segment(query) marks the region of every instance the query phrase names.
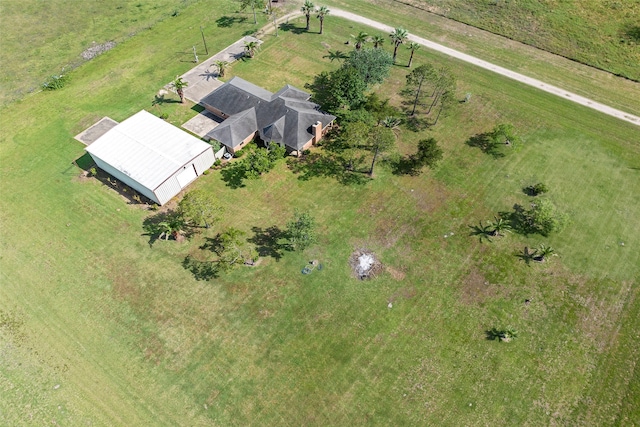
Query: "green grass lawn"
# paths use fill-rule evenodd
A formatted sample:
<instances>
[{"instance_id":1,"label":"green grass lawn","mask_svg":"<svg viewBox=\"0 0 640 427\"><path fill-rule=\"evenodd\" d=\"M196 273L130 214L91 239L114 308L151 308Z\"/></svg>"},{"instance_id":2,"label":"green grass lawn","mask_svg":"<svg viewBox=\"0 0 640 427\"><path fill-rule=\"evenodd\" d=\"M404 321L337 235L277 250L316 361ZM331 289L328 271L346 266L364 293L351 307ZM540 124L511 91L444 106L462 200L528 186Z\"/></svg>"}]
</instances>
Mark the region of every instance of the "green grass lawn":
<instances>
[{"instance_id":1,"label":"green grass lawn","mask_svg":"<svg viewBox=\"0 0 640 427\"><path fill-rule=\"evenodd\" d=\"M83 425L632 425L640 423L637 369L640 304L637 288L640 271L640 230L634 225L640 214L640 129L517 83L425 51L416 52L415 64L431 61L449 65L457 75L460 99L469 91L475 95L432 129L416 134L403 128L397 148L412 153L418 140L433 135L446 152L441 166L418 177L395 176L380 163L374 180L361 186L345 186L330 178L299 179L282 163L265 177L233 190L216 171L201 178L192 186L216 192L225 208L225 218L209 235L230 224L253 234L252 228L283 227L296 206L314 212L320 232L320 243L304 252L265 257L258 268L242 268L213 281L198 281L180 265L187 254L198 255L206 234L184 243L157 242L151 246L140 225L149 212L127 202L96 180L83 178L72 162L83 154L82 146L71 137L104 115L120 121L142 108L150 108L156 90L190 67L178 54L197 42L199 25L234 11L229 2L217 10L195 3L72 72L72 84L59 91L35 94L0 113L0 192L3 197L0 220L0 341L4 361L0 366L0 412L10 425ZM363 28L327 18L324 35L287 32L268 37L254 60L235 63L229 72L275 91L286 82L302 87L316 72L338 66L323 57L329 49L348 50L343 41ZM521 188L537 181L545 182L555 203L572 217L565 231L547 238L510 234L489 244L469 235L471 226L528 199ZM504 158L494 159L465 144L467 137L511 121L524 142ZM373 281L360 281L351 277L347 260L352 251L363 246L375 252L389 269ZM543 242L553 245L559 255L547 263L524 264L515 254ZM236 23L208 41L210 52L218 51L254 27L249 23ZM387 83L375 90L395 101L408 69L396 65ZM511 344L485 340L486 329L514 326L520 334ZM195 114L191 104L161 106L175 125ZM325 267L305 277L299 272L310 259L319 259Z\"/></svg>"}]
</instances>

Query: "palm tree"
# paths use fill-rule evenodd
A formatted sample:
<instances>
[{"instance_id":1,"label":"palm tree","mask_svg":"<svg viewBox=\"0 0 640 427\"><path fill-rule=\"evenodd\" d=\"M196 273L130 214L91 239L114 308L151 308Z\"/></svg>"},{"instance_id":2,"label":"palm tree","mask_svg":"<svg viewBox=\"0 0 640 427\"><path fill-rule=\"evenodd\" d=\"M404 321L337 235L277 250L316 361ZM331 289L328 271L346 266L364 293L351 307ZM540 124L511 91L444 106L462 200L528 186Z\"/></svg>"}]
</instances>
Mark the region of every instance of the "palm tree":
<instances>
[{"instance_id":1,"label":"palm tree","mask_svg":"<svg viewBox=\"0 0 640 427\"><path fill-rule=\"evenodd\" d=\"M220 60L216 60L215 62L214 60L214 64L218 69L218 76L220 77L224 77L225 75L226 70L229 66L231 64L227 61Z\"/></svg>"},{"instance_id":2,"label":"palm tree","mask_svg":"<svg viewBox=\"0 0 640 427\"><path fill-rule=\"evenodd\" d=\"M410 68L411 66L414 54L415 51L420 49L421 45L415 42L411 42L407 47L411 52L409 61L407 67Z\"/></svg>"},{"instance_id":3,"label":"palm tree","mask_svg":"<svg viewBox=\"0 0 640 427\"><path fill-rule=\"evenodd\" d=\"M534 259L535 260L539 262L544 262L547 257L556 255L555 250L551 247L544 244L540 244L540 246L536 249Z\"/></svg>"},{"instance_id":4,"label":"palm tree","mask_svg":"<svg viewBox=\"0 0 640 427\"><path fill-rule=\"evenodd\" d=\"M177 212L172 212L165 220L157 224L157 230L159 234L158 238L162 239L163 236L167 241L171 237L177 240L177 236L184 230L186 224L184 218Z\"/></svg>"},{"instance_id":5,"label":"palm tree","mask_svg":"<svg viewBox=\"0 0 640 427\"><path fill-rule=\"evenodd\" d=\"M369 35L365 32L361 31L357 36L352 36L355 40L355 49L359 51L362 47L362 45L370 40Z\"/></svg>"},{"instance_id":6,"label":"palm tree","mask_svg":"<svg viewBox=\"0 0 640 427\"><path fill-rule=\"evenodd\" d=\"M504 236L503 232L510 232L511 226L508 221L506 221L502 218L494 217L495 221L489 221L488 223L491 228L491 236Z\"/></svg>"},{"instance_id":7,"label":"palm tree","mask_svg":"<svg viewBox=\"0 0 640 427\"><path fill-rule=\"evenodd\" d=\"M309 31L310 27L310 17L311 13L315 10L315 6L310 0L306 0L304 4L301 9L306 18L306 31Z\"/></svg>"},{"instance_id":8,"label":"palm tree","mask_svg":"<svg viewBox=\"0 0 640 427\"><path fill-rule=\"evenodd\" d=\"M386 39L382 36L378 35L372 37L371 41L376 49L380 47L381 47L385 40Z\"/></svg>"},{"instance_id":9,"label":"palm tree","mask_svg":"<svg viewBox=\"0 0 640 427\"><path fill-rule=\"evenodd\" d=\"M406 41L408 36L408 31L402 28L395 28L393 32L389 34L391 39L394 44L393 61L395 64L397 53L398 47Z\"/></svg>"},{"instance_id":10,"label":"palm tree","mask_svg":"<svg viewBox=\"0 0 640 427\"><path fill-rule=\"evenodd\" d=\"M259 45L258 41L247 41L249 42L245 42L244 48L246 53L249 58L253 58L257 49L258 49Z\"/></svg>"},{"instance_id":11,"label":"palm tree","mask_svg":"<svg viewBox=\"0 0 640 427\"><path fill-rule=\"evenodd\" d=\"M180 97L181 103L184 103L184 88L188 87L188 82L183 81L182 77L176 76L176 78L171 84L171 85L176 91L179 97Z\"/></svg>"},{"instance_id":12,"label":"palm tree","mask_svg":"<svg viewBox=\"0 0 640 427\"><path fill-rule=\"evenodd\" d=\"M324 19L330 12L330 10L325 6L321 6L317 11L317 18L319 19L320 23L320 29L319 34L323 34L323 25Z\"/></svg>"},{"instance_id":13,"label":"palm tree","mask_svg":"<svg viewBox=\"0 0 640 427\"><path fill-rule=\"evenodd\" d=\"M394 132L395 136L398 137L399 127L402 121L400 118L392 116L386 116L379 124L390 129Z\"/></svg>"},{"instance_id":14,"label":"palm tree","mask_svg":"<svg viewBox=\"0 0 640 427\"><path fill-rule=\"evenodd\" d=\"M343 60L349 58L349 56L345 53L339 50L334 50L336 51L328 51L327 55L323 56L323 58L328 58L332 62L335 60L339 60L337 61Z\"/></svg>"}]
</instances>

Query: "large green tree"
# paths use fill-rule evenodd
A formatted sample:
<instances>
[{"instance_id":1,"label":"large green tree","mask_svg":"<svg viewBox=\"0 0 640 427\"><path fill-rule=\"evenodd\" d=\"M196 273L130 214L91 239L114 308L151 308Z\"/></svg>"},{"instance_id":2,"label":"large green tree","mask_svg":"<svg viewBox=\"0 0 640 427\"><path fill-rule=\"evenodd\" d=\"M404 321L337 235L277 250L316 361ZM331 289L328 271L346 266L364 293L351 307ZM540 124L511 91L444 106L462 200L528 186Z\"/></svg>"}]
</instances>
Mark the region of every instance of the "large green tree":
<instances>
[{"instance_id":1,"label":"large green tree","mask_svg":"<svg viewBox=\"0 0 640 427\"><path fill-rule=\"evenodd\" d=\"M365 100L365 91L367 86L357 69L351 66L345 66L331 72L323 72L315 76L313 83L304 86L312 92L312 98L314 102L318 103L323 110L334 114L345 108L355 108Z\"/></svg>"},{"instance_id":2,"label":"large green tree","mask_svg":"<svg viewBox=\"0 0 640 427\"><path fill-rule=\"evenodd\" d=\"M216 237L212 246L212 250L217 254L218 258L215 262L217 272L225 272L246 263L255 261L257 258L257 253L254 248L249 245L245 238L246 233L236 228L230 227Z\"/></svg>"},{"instance_id":3,"label":"large green tree","mask_svg":"<svg viewBox=\"0 0 640 427\"><path fill-rule=\"evenodd\" d=\"M388 77L393 62L390 54L384 50L380 49L370 49L353 50L350 54L349 58L345 61L344 66L355 68L368 86L381 83Z\"/></svg>"},{"instance_id":4,"label":"large green tree","mask_svg":"<svg viewBox=\"0 0 640 427\"><path fill-rule=\"evenodd\" d=\"M293 218L286 224L285 235L292 250L303 250L305 249L317 241L315 220L308 212L295 209Z\"/></svg>"},{"instance_id":5,"label":"large green tree","mask_svg":"<svg viewBox=\"0 0 640 427\"><path fill-rule=\"evenodd\" d=\"M188 192L179 203L180 211L187 222L195 226L203 226L207 228L220 219L223 210L217 198L212 192L199 189Z\"/></svg>"}]
</instances>

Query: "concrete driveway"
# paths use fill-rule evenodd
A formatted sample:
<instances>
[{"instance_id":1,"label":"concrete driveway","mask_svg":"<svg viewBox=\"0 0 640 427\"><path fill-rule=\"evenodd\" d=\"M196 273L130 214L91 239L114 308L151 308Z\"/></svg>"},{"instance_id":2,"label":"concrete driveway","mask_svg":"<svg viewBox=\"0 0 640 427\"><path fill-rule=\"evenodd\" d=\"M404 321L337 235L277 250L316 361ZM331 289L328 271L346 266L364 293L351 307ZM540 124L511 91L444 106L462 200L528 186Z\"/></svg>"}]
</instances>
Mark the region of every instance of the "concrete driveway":
<instances>
[{"instance_id":1,"label":"concrete driveway","mask_svg":"<svg viewBox=\"0 0 640 427\"><path fill-rule=\"evenodd\" d=\"M205 60L181 76L184 81L189 83L184 92L186 98L195 103L199 103L208 94L223 84L218 78L218 71L213 62L220 60L232 63L240 58L244 55L244 47L246 42L255 41L262 44L262 41L252 36L245 36L220 52Z\"/></svg>"}]
</instances>

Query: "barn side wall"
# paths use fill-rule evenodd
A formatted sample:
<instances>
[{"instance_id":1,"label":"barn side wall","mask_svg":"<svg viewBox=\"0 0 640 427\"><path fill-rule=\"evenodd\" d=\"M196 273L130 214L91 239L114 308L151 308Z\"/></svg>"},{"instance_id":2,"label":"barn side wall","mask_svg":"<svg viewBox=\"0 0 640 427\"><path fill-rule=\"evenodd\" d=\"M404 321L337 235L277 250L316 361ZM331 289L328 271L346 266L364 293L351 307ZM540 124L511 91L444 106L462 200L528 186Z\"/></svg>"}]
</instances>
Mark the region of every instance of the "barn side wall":
<instances>
[{"instance_id":1,"label":"barn side wall","mask_svg":"<svg viewBox=\"0 0 640 427\"><path fill-rule=\"evenodd\" d=\"M213 151L213 147L209 147L206 151L202 153L193 160L193 163L195 167L196 172L199 177L203 172L208 169L212 166L215 160L215 156Z\"/></svg>"},{"instance_id":2,"label":"barn side wall","mask_svg":"<svg viewBox=\"0 0 640 427\"><path fill-rule=\"evenodd\" d=\"M98 168L99 168L125 184L139 192L141 194L159 204L161 204L156 196L152 190L145 187L127 175L114 168L110 164L106 163L96 156L90 153L91 157L95 162Z\"/></svg>"},{"instance_id":3,"label":"barn side wall","mask_svg":"<svg viewBox=\"0 0 640 427\"><path fill-rule=\"evenodd\" d=\"M200 176L203 172L211 167L215 161L212 147L211 147L180 168L169 178L154 190L155 195L161 205L169 201L183 189L187 187L181 187L177 177L186 168L195 168L196 175Z\"/></svg>"}]
</instances>

